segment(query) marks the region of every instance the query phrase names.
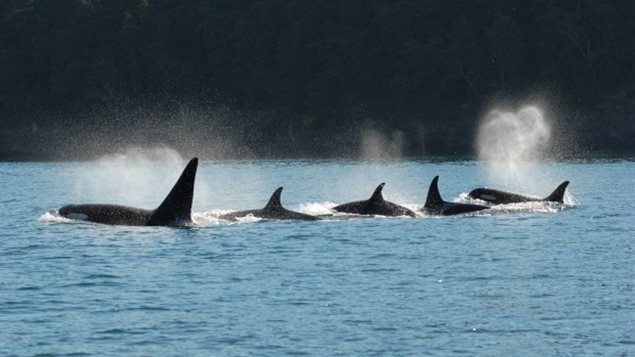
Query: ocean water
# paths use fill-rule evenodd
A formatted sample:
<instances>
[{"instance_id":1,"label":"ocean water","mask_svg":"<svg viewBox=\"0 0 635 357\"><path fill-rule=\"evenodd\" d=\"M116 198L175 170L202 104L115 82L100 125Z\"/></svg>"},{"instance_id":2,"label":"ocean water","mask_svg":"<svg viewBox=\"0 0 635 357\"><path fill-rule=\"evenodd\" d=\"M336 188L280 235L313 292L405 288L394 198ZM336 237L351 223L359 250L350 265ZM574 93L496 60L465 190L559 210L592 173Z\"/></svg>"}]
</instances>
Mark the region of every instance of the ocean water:
<instances>
[{"instance_id":1,"label":"ocean water","mask_svg":"<svg viewBox=\"0 0 635 357\"><path fill-rule=\"evenodd\" d=\"M106 226L58 218L54 210L68 203L106 202L152 208L160 203L186 163L177 157L159 161L124 156L83 163L0 163L0 356L136 356L291 356L529 355L594 355L635 356L635 193L635 162L631 159L547 162L522 165L522 171L511 173L477 161L406 161L384 162L329 161L201 161L197 177L194 206L195 228ZM384 197L414 209L423 205L430 180L440 174L440 191L447 201L465 201L465 193L475 187L488 186L546 197L561 181L571 180L565 205L540 203L512 205L467 216L405 218L332 216L317 222L244 220L232 224L218 219L219 213L263 207L277 186L285 186L281 201L288 208L312 214L329 214L335 204L367 198L378 184L385 181Z\"/></svg>"}]
</instances>

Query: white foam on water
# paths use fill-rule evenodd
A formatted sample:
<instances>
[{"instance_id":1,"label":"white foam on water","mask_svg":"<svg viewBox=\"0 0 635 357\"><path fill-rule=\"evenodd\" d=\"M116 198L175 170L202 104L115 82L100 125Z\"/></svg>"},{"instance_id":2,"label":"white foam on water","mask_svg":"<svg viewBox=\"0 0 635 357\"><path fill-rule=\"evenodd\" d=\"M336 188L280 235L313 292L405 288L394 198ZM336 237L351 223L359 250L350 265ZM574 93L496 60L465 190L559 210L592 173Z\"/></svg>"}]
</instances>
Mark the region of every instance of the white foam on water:
<instances>
[{"instance_id":1,"label":"white foam on water","mask_svg":"<svg viewBox=\"0 0 635 357\"><path fill-rule=\"evenodd\" d=\"M213 209L208 211L200 212L192 212L192 218L195 223L200 226L227 225L234 224L255 223L264 219L257 217L250 215L244 217L240 217L235 220L229 220L221 219L220 216L224 215L229 213L236 212L235 210Z\"/></svg>"},{"instance_id":2,"label":"white foam on water","mask_svg":"<svg viewBox=\"0 0 635 357\"><path fill-rule=\"evenodd\" d=\"M237 223L243 223L241 224L248 223L252 223L259 222L265 219L258 217L257 217L251 214L249 214L249 215L237 218Z\"/></svg>"},{"instance_id":3,"label":"white foam on water","mask_svg":"<svg viewBox=\"0 0 635 357\"><path fill-rule=\"evenodd\" d=\"M71 222L74 220L63 217L59 214L57 210L51 210L41 215L38 219L39 222L52 224L59 223L66 223Z\"/></svg>"},{"instance_id":4,"label":"white foam on water","mask_svg":"<svg viewBox=\"0 0 635 357\"><path fill-rule=\"evenodd\" d=\"M400 203L394 202L396 203L406 208L407 208L416 213L420 213L418 212L423 208L423 204L404 203Z\"/></svg>"},{"instance_id":5,"label":"white foam on water","mask_svg":"<svg viewBox=\"0 0 635 357\"><path fill-rule=\"evenodd\" d=\"M192 212L192 219L197 225L202 226L206 226L226 224L229 222L219 218L221 215L226 214L232 212L232 210L226 210L214 209L209 211L197 212Z\"/></svg>"},{"instance_id":6,"label":"white foam on water","mask_svg":"<svg viewBox=\"0 0 635 357\"><path fill-rule=\"evenodd\" d=\"M562 211L565 207L565 205L559 203L551 202L524 202L520 203L516 203L497 205L491 207L490 211L494 213L556 213Z\"/></svg>"},{"instance_id":7,"label":"white foam on water","mask_svg":"<svg viewBox=\"0 0 635 357\"><path fill-rule=\"evenodd\" d=\"M317 216L324 215L329 215L333 214L338 213L332 209L338 204L328 201L324 202L316 202L302 203L291 209L305 214Z\"/></svg>"}]
</instances>

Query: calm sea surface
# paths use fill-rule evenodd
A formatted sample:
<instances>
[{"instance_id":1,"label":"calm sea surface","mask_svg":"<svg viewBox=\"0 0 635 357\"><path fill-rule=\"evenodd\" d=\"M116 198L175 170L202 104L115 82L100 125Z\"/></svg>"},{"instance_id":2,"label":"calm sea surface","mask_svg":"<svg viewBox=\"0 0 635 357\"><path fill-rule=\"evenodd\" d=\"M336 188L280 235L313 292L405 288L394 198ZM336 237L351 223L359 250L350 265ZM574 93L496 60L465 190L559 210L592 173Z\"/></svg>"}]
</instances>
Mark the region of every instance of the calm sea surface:
<instances>
[{"instance_id":1,"label":"calm sea surface","mask_svg":"<svg viewBox=\"0 0 635 357\"><path fill-rule=\"evenodd\" d=\"M69 221L56 216L54 210L68 203L108 202L151 208L162 201L186 163L180 160L156 162L122 157L83 163L0 163L0 356L60 355L89 356L121 355L178 356L306 355L341 356L483 355L488 356L594 355L635 356L635 162L631 160L570 161L533 164L502 171L476 161L401 161L386 163L343 161L266 161L200 162L194 204L196 228L118 227ZM231 210L263 207L277 186L285 186L281 201L288 208L312 214L328 214L333 205L369 197L378 184L385 181L384 197L415 209L424 203L429 182L436 175L440 175L440 191L447 201L461 201L470 189L486 185L546 197L561 181L570 180L566 205L540 204L514 205L471 216L402 218L333 216L320 222L257 221L251 218L231 225L216 218Z\"/></svg>"}]
</instances>

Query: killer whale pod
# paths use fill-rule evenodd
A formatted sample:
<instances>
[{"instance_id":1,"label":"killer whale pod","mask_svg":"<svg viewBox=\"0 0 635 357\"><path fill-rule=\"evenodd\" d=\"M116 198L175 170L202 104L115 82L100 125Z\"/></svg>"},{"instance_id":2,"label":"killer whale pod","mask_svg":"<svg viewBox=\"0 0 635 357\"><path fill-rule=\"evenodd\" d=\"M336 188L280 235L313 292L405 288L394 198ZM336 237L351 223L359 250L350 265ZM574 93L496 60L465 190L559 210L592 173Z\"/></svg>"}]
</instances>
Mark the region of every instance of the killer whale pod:
<instances>
[{"instance_id":1,"label":"killer whale pod","mask_svg":"<svg viewBox=\"0 0 635 357\"><path fill-rule=\"evenodd\" d=\"M61 207L58 212L62 217L112 225L155 226L192 225L191 212L195 179L199 159L193 158L189 162L170 192L156 209L146 209L110 204L74 204ZM383 197L383 189L386 183L380 183L369 199L345 203L334 207L333 210L340 212L363 215L406 216L417 217L416 213L400 205L387 201ZM249 215L265 219L288 220L303 220L312 221L321 219L319 217L289 210L281 205L281 194L284 187L279 187L272 195L264 208L229 213L218 217L225 220L236 220ZM418 212L429 215L453 215L469 213L489 209L490 206L449 202L443 200L438 189L439 176L435 176L430 185L425 204ZM471 198L480 199L493 204L541 201L558 202L563 203L563 196L570 181L564 181L549 195L544 198L538 198L486 188L476 188L468 194Z\"/></svg>"}]
</instances>

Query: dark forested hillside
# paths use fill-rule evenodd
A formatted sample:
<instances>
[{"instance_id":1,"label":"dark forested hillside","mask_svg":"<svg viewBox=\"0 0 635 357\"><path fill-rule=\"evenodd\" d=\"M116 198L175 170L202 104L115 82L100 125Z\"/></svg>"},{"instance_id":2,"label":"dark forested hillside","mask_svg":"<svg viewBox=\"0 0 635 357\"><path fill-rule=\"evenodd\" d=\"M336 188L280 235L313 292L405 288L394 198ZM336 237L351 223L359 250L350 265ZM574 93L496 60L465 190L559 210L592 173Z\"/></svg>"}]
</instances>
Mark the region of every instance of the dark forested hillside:
<instances>
[{"instance_id":1,"label":"dark forested hillside","mask_svg":"<svg viewBox=\"0 0 635 357\"><path fill-rule=\"evenodd\" d=\"M635 112L635 1L629 0L458 0L454 1L420 0L369 1L353 0L258 1L238 0L3 0L0 9L0 156L71 154L70 146L84 153L83 147L112 147L113 140L122 145L156 141L187 149L183 141L199 144L215 140L210 155L224 147L224 155L239 156L241 152L254 156L325 156L345 154L362 126L399 135L406 154L471 154L471 134L482 112L495 102L518 104L533 99L542 101L553 112L571 122L584 144L600 150L633 152Z\"/></svg>"}]
</instances>

